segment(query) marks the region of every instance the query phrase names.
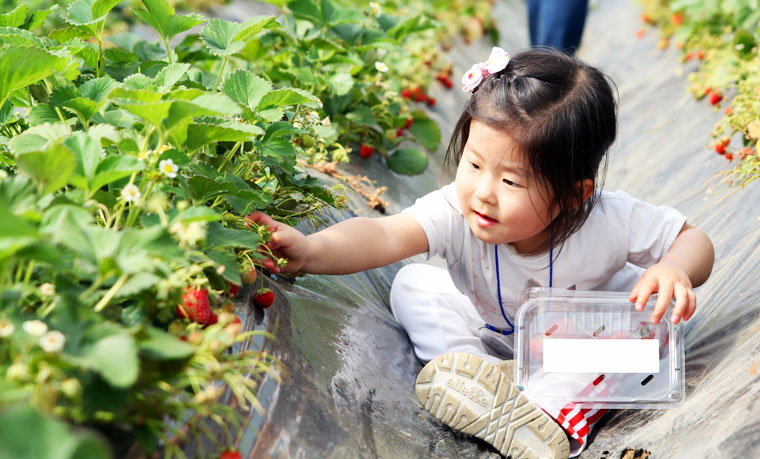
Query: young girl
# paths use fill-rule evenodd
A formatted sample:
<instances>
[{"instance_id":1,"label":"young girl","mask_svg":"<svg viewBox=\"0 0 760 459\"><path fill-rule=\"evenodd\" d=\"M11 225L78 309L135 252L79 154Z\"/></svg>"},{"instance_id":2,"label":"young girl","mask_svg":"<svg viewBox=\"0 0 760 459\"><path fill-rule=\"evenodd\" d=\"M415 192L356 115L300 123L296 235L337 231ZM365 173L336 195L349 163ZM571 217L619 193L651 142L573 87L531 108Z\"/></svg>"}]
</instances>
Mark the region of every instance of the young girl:
<instances>
[{"instance_id":1,"label":"young girl","mask_svg":"<svg viewBox=\"0 0 760 459\"><path fill-rule=\"evenodd\" d=\"M289 261L282 271L333 274L345 274L387 265L418 254L441 255L448 263L448 271L428 265L411 263L400 270L391 289L391 305L395 317L408 334L418 357L427 364L417 379L417 394L425 408L447 425L486 440L503 454L515 457L565 457L580 454L591 427L604 412L544 407L546 413L527 399L509 380L513 342L513 325L522 292L532 287L574 288L580 290L627 290L640 311L654 292L659 293L651 320L657 324L674 298L671 321L687 320L695 313L696 299L692 289L708 279L714 259L713 247L706 235L687 223L685 217L673 209L649 205L621 192L599 191L597 173L616 134L616 102L608 81L600 71L562 53L545 50L526 51L511 59L507 52L495 47L487 62L475 65L463 78L464 89L473 92L457 124L445 160L457 164L455 181L425 196L399 214L378 218L352 218L307 236L258 212L249 218L270 228L272 253Z\"/></svg>"}]
</instances>

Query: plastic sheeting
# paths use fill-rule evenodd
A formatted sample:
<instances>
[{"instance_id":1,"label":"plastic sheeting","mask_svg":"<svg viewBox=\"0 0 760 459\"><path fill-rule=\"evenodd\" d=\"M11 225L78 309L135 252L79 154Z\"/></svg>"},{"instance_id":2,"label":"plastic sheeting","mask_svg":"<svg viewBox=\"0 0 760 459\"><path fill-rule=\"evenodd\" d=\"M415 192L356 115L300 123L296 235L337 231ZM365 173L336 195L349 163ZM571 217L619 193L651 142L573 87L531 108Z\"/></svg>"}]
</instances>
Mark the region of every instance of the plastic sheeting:
<instances>
[{"instance_id":1,"label":"plastic sheeting","mask_svg":"<svg viewBox=\"0 0 760 459\"><path fill-rule=\"evenodd\" d=\"M708 103L695 101L686 91L687 82L675 49L657 50L657 31L651 30L641 39L635 38L641 12L635 3L625 0L605 0L592 6L579 56L605 70L617 84L620 99L619 138L611 154L605 189L623 188L630 194L653 203L673 206L688 216L691 223L708 233L715 244L717 261L711 279L697 291L699 312L685 324L687 395L684 406L667 410L620 410L604 419L582 458L619 457L628 449L642 449L656 457L700 458L756 456L760 440L760 381L757 374L760 363L760 285L757 281L760 204L757 184L727 197L727 190L709 182L715 173L727 167L725 159L707 149L713 124L720 116ZM251 416L239 447L249 457L349 458L440 457L498 457L486 443L452 431L427 414L418 404L413 385L420 367L405 333L395 323L388 306L388 292L399 264L348 276L307 276L292 283L275 279L276 303L265 311L251 309L246 327L268 330L278 338L264 343L290 370L281 383L266 379L258 394L267 414ZM348 172L365 174L390 187L384 197L391 201L388 212L399 211L446 180L440 173L443 144L425 175L404 178L388 171L377 154L368 161L357 161ZM497 1L494 12L500 25L501 46L514 53L527 47L527 33L523 1ZM439 102L429 113L442 127L445 145L467 96L459 90L447 91L434 86L433 94ZM482 42L467 46L460 44L453 50L456 78L475 61L487 58L491 44ZM240 18L247 6L235 4L217 14ZM356 201L356 214L377 215ZM353 213L329 216L330 221L343 220Z\"/></svg>"}]
</instances>

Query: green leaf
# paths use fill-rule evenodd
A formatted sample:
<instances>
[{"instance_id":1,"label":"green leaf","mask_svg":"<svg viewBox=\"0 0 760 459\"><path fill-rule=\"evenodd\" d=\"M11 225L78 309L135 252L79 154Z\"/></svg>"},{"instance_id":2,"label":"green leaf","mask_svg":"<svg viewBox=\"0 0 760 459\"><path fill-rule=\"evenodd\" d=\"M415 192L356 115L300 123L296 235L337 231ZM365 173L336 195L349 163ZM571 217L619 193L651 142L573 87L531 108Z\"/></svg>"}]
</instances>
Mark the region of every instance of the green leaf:
<instances>
[{"instance_id":1,"label":"green leaf","mask_svg":"<svg viewBox=\"0 0 760 459\"><path fill-rule=\"evenodd\" d=\"M203 206L194 206L186 209L179 213L172 221L172 223L176 221L182 222L184 225L195 221L203 221L208 222L221 220L221 216L211 208Z\"/></svg>"},{"instance_id":2,"label":"green leaf","mask_svg":"<svg viewBox=\"0 0 760 459\"><path fill-rule=\"evenodd\" d=\"M232 72L224 79L222 86L222 92L236 102L248 107L253 110L259 103L263 96L272 90L272 84L268 81L246 70L239 69Z\"/></svg>"},{"instance_id":3,"label":"green leaf","mask_svg":"<svg viewBox=\"0 0 760 459\"><path fill-rule=\"evenodd\" d=\"M242 285L242 279L239 271L240 269L236 256L227 249L220 249L218 250L212 250L207 253L207 256L212 260L225 268L222 275L227 281L237 285Z\"/></svg>"},{"instance_id":4,"label":"green leaf","mask_svg":"<svg viewBox=\"0 0 760 459\"><path fill-rule=\"evenodd\" d=\"M42 49L46 48L41 39L31 32L26 30L12 27L0 27L0 44L7 46L11 45L22 46L30 46Z\"/></svg>"},{"instance_id":5,"label":"green leaf","mask_svg":"<svg viewBox=\"0 0 760 459\"><path fill-rule=\"evenodd\" d=\"M241 123L216 117L199 117L188 129L186 144L187 148L192 151L210 143L220 141L229 141L233 142L251 140L252 137L263 135L264 131L259 127L254 125Z\"/></svg>"},{"instance_id":6,"label":"green leaf","mask_svg":"<svg viewBox=\"0 0 760 459\"><path fill-rule=\"evenodd\" d=\"M416 111L412 113L413 121L412 125L409 130L426 149L432 152L436 150L439 144L441 137L440 129L436 123L425 115L424 112Z\"/></svg>"},{"instance_id":7,"label":"green leaf","mask_svg":"<svg viewBox=\"0 0 760 459\"><path fill-rule=\"evenodd\" d=\"M5 205L1 200L0 203L0 260L4 259L18 251L37 242L39 237L36 230L23 219L14 215Z\"/></svg>"},{"instance_id":8,"label":"green leaf","mask_svg":"<svg viewBox=\"0 0 760 459\"><path fill-rule=\"evenodd\" d=\"M263 96L257 106L259 109L270 108L274 106L285 106L303 104L316 107L319 103L319 99L307 91L296 88L284 88L271 91Z\"/></svg>"},{"instance_id":9,"label":"green leaf","mask_svg":"<svg viewBox=\"0 0 760 459\"><path fill-rule=\"evenodd\" d=\"M28 8L26 4L21 4L13 10L7 13L0 14L0 27L18 27L22 25L25 21L28 13Z\"/></svg>"},{"instance_id":10,"label":"green leaf","mask_svg":"<svg viewBox=\"0 0 760 459\"><path fill-rule=\"evenodd\" d=\"M349 22L355 23L364 21L364 15L355 8L342 7L337 5L330 0L321 0L321 6L322 14L326 24L333 25Z\"/></svg>"},{"instance_id":11,"label":"green leaf","mask_svg":"<svg viewBox=\"0 0 760 459\"><path fill-rule=\"evenodd\" d=\"M140 293L153 287L159 282L160 282L162 278L150 272L141 271L138 272L127 280L114 296L115 299L125 298Z\"/></svg>"},{"instance_id":12,"label":"green leaf","mask_svg":"<svg viewBox=\"0 0 760 459\"><path fill-rule=\"evenodd\" d=\"M145 165L136 158L131 156L113 154L108 156L99 163L94 177L90 183L90 192L94 191L108 184L125 177L129 176L133 173L144 169Z\"/></svg>"},{"instance_id":13,"label":"green leaf","mask_svg":"<svg viewBox=\"0 0 760 459\"><path fill-rule=\"evenodd\" d=\"M244 48L245 42L257 33L266 28L272 28L270 25L274 23L274 27L280 27L273 16L257 16L242 23L227 21L215 18L209 20L208 25L201 30L201 37L206 46L211 53L218 56L225 56L235 54Z\"/></svg>"},{"instance_id":14,"label":"green leaf","mask_svg":"<svg viewBox=\"0 0 760 459\"><path fill-rule=\"evenodd\" d=\"M14 91L25 87L63 70L70 62L70 58L60 57L40 49L32 47L11 45L0 47L0 106L3 106L8 96ZM22 61L25 65L17 65Z\"/></svg>"},{"instance_id":15,"label":"green leaf","mask_svg":"<svg viewBox=\"0 0 760 459\"><path fill-rule=\"evenodd\" d=\"M146 327L143 332L138 335L138 346L141 355L147 358L157 360L178 360L188 358L194 354L195 350L194 346L188 343L182 341L173 335L153 327Z\"/></svg>"},{"instance_id":16,"label":"green leaf","mask_svg":"<svg viewBox=\"0 0 760 459\"><path fill-rule=\"evenodd\" d=\"M54 108L47 104L40 103L31 108L30 112L27 116L27 120L31 126L37 126L46 123L55 123L60 121L57 113Z\"/></svg>"},{"instance_id":17,"label":"green leaf","mask_svg":"<svg viewBox=\"0 0 760 459\"><path fill-rule=\"evenodd\" d=\"M0 414L0 458L37 458L60 459L96 459L110 457L112 453L106 441L92 432L79 427L74 429L69 425L50 416L44 417L28 405L9 406L5 403ZM0 392L11 392L5 387L1 387Z\"/></svg>"},{"instance_id":18,"label":"green leaf","mask_svg":"<svg viewBox=\"0 0 760 459\"><path fill-rule=\"evenodd\" d=\"M297 0L292 2L288 3L287 8L291 10L296 17L308 20L318 25L325 25L325 22L319 7L309 0Z\"/></svg>"},{"instance_id":19,"label":"green leaf","mask_svg":"<svg viewBox=\"0 0 760 459\"><path fill-rule=\"evenodd\" d=\"M94 175L100 159L101 153L101 146L99 141L90 137L85 132L77 132L64 140L63 144L69 148L74 154L77 160L77 165L74 172L89 181Z\"/></svg>"},{"instance_id":20,"label":"green leaf","mask_svg":"<svg viewBox=\"0 0 760 459\"><path fill-rule=\"evenodd\" d=\"M369 107L364 105L358 107L350 113L346 114L346 118L353 122L355 124L362 126L376 126L377 122L373 113Z\"/></svg>"},{"instance_id":21,"label":"green leaf","mask_svg":"<svg viewBox=\"0 0 760 459\"><path fill-rule=\"evenodd\" d=\"M12 138L8 145L12 153L16 155L42 150L61 139L71 134L71 130L66 126L60 123L49 124L49 122L41 125L30 128L21 134Z\"/></svg>"},{"instance_id":22,"label":"green leaf","mask_svg":"<svg viewBox=\"0 0 760 459\"><path fill-rule=\"evenodd\" d=\"M96 102L100 102L104 100L112 90L119 86L119 83L108 77L102 77L90 80L86 82L79 87L79 93L84 97L92 100Z\"/></svg>"},{"instance_id":23,"label":"green leaf","mask_svg":"<svg viewBox=\"0 0 760 459\"><path fill-rule=\"evenodd\" d=\"M58 5L53 5L49 8L44 10L40 10L34 11L21 27L27 30L32 30L37 28L44 24L45 19L55 10L58 8Z\"/></svg>"},{"instance_id":24,"label":"green leaf","mask_svg":"<svg viewBox=\"0 0 760 459\"><path fill-rule=\"evenodd\" d=\"M397 149L393 154L388 157L387 162L390 168L395 172L406 175L416 175L422 173L426 169L428 161L425 153L418 149L409 147Z\"/></svg>"},{"instance_id":25,"label":"green leaf","mask_svg":"<svg viewBox=\"0 0 760 459\"><path fill-rule=\"evenodd\" d=\"M112 386L118 388L126 388L132 385L137 379L139 371L139 361L135 339L128 332L120 332L100 339L86 349L82 356L82 362L86 367L99 373L102 378Z\"/></svg>"},{"instance_id":26,"label":"green leaf","mask_svg":"<svg viewBox=\"0 0 760 459\"><path fill-rule=\"evenodd\" d=\"M201 204L213 198L226 193L234 193L235 191L234 187L226 183L220 183L208 178L199 176L194 176L187 180L187 184L189 188L190 194L196 203Z\"/></svg>"},{"instance_id":27,"label":"green leaf","mask_svg":"<svg viewBox=\"0 0 760 459\"><path fill-rule=\"evenodd\" d=\"M207 248L211 249L227 247L235 247L251 249L258 249L260 238L256 232L252 231L241 230L226 228L218 223L213 223L209 225L207 233Z\"/></svg>"},{"instance_id":28,"label":"green leaf","mask_svg":"<svg viewBox=\"0 0 760 459\"><path fill-rule=\"evenodd\" d=\"M170 4L163 0L141 0L146 9L133 9L134 14L156 31L164 40L169 41L176 35L204 22L204 18L198 14L182 15L176 15L175 10Z\"/></svg>"},{"instance_id":29,"label":"green leaf","mask_svg":"<svg viewBox=\"0 0 760 459\"><path fill-rule=\"evenodd\" d=\"M97 34L97 27L90 27L104 20L109 11L122 0L76 0L67 7L67 14L63 19L68 23L77 26L91 26L87 29L93 31L93 34Z\"/></svg>"},{"instance_id":30,"label":"green leaf","mask_svg":"<svg viewBox=\"0 0 760 459\"><path fill-rule=\"evenodd\" d=\"M73 174L76 167L76 159L73 153L67 148L60 144L56 144L48 149L41 151L30 152L21 154L15 157L16 165L21 172L30 177L40 186L42 195L58 190L67 183Z\"/></svg>"},{"instance_id":31,"label":"green leaf","mask_svg":"<svg viewBox=\"0 0 760 459\"><path fill-rule=\"evenodd\" d=\"M69 100L62 104L62 107L68 111L73 113L80 117L83 123L88 123L89 121L102 107L104 103L98 103L92 100L82 97L78 97Z\"/></svg>"},{"instance_id":32,"label":"green leaf","mask_svg":"<svg viewBox=\"0 0 760 459\"><path fill-rule=\"evenodd\" d=\"M354 84L354 80L350 73L343 72L339 72L332 75L328 78L328 84L332 91L338 96L342 96L346 94L353 88Z\"/></svg>"},{"instance_id":33,"label":"green leaf","mask_svg":"<svg viewBox=\"0 0 760 459\"><path fill-rule=\"evenodd\" d=\"M159 71L155 78L155 85L159 91L168 91L184 76L190 68L190 64L176 64L170 64Z\"/></svg>"}]
</instances>

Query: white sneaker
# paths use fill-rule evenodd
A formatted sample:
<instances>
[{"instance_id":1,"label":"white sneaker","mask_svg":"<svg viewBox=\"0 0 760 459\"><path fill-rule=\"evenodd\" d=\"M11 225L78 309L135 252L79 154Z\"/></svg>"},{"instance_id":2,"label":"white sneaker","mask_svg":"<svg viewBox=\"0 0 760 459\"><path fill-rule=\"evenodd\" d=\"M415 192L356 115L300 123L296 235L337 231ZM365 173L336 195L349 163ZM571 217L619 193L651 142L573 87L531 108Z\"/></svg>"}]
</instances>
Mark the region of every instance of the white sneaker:
<instances>
[{"instance_id":1,"label":"white sneaker","mask_svg":"<svg viewBox=\"0 0 760 459\"><path fill-rule=\"evenodd\" d=\"M415 388L417 396L424 408L436 418L453 429L475 436L491 444L503 455L513 459L532 458L540 459L567 458L569 454L569 443L565 433L553 419L526 398L496 366L476 356L460 353L450 353L438 357L428 363L419 373Z\"/></svg>"}]
</instances>

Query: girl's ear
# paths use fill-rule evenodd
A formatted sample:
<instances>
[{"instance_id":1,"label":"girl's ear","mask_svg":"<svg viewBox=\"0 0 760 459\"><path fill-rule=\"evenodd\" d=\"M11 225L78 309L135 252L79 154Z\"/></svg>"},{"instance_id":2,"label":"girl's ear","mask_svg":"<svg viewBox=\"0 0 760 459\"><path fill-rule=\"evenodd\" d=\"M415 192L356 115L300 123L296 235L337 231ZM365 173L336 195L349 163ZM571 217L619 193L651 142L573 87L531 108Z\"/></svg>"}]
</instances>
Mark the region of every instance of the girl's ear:
<instances>
[{"instance_id":1,"label":"girl's ear","mask_svg":"<svg viewBox=\"0 0 760 459\"><path fill-rule=\"evenodd\" d=\"M593 194L594 190L594 182L590 179L583 179L576 184L577 189L582 196L582 201L578 203L575 207L577 207L584 202Z\"/></svg>"}]
</instances>

